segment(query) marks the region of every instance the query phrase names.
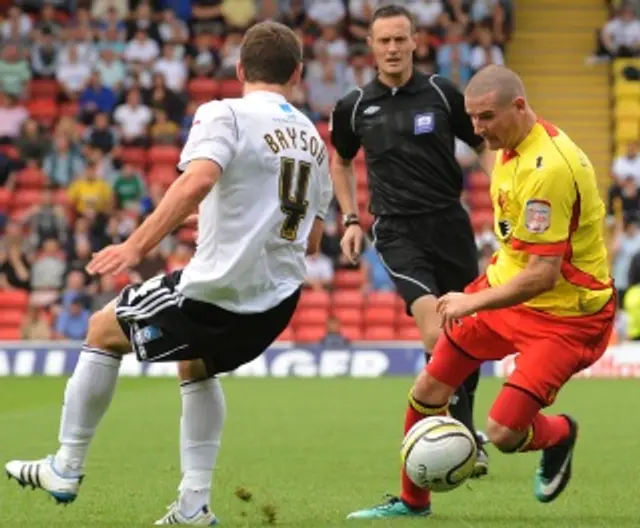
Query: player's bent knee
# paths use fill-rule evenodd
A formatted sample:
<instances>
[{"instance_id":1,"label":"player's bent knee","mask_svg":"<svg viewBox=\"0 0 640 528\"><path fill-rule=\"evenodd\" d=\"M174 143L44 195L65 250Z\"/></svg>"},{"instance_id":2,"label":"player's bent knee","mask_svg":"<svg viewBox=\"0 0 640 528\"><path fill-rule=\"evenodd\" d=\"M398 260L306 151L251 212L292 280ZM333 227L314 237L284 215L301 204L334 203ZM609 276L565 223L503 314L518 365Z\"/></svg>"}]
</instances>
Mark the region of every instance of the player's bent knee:
<instances>
[{"instance_id":1,"label":"player's bent knee","mask_svg":"<svg viewBox=\"0 0 640 528\"><path fill-rule=\"evenodd\" d=\"M428 350L433 350L441 332L439 325L439 318L436 311L437 298L433 295L425 295L415 300L411 306L411 312L419 328L424 344Z\"/></svg>"},{"instance_id":2,"label":"player's bent knee","mask_svg":"<svg viewBox=\"0 0 640 528\"><path fill-rule=\"evenodd\" d=\"M203 380L211 377L208 373L205 363L202 360L198 359L196 360L186 360L178 362L178 376L181 382L196 381Z\"/></svg>"},{"instance_id":3,"label":"player's bent knee","mask_svg":"<svg viewBox=\"0 0 640 528\"><path fill-rule=\"evenodd\" d=\"M454 392L454 388L438 380L432 376L424 369L415 380L413 391L413 396L419 401L429 405L439 406L444 402L448 402L451 396Z\"/></svg>"},{"instance_id":4,"label":"player's bent knee","mask_svg":"<svg viewBox=\"0 0 640 528\"><path fill-rule=\"evenodd\" d=\"M131 347L129 342L118 322L115 313L114 304L110 303L102 309L91 316L89 322L89 326L86 341L89 346L103 350L107 350L121 354L125 354L131 351Z\"/></svg>"},{"instance_id":5,"label":"player's bent knee","mask_svg":"<svg viewBox=\"0 0 640 528\"><path fill-rule=\"evenodd\" d=\"M513 452L521 442L524 434L520 431L513 430L489 418L487 422L486 434L492 444L501 451L506 453Z\"/></svg>"}]
</instances>

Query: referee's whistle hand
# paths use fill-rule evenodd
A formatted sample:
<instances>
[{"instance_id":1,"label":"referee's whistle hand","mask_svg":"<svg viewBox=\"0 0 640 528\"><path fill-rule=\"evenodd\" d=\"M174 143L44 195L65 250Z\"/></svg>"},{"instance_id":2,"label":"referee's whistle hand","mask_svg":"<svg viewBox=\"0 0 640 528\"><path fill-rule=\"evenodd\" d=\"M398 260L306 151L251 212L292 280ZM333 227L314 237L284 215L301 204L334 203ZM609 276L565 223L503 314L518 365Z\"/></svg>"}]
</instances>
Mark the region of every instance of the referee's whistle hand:
<instances>
[{"instance_id":1,"label":"referee's whistle hand","mask_svg":"<svg viewBox=\"0 0 640 528\"><path fill-rule=\"evenodd\" d=\"M341 241L341 248L343 253L352 264L358 264L362 250L363 236L363 231L359 225L354 224L347 227Z\"/></svg>"}]
</instances>

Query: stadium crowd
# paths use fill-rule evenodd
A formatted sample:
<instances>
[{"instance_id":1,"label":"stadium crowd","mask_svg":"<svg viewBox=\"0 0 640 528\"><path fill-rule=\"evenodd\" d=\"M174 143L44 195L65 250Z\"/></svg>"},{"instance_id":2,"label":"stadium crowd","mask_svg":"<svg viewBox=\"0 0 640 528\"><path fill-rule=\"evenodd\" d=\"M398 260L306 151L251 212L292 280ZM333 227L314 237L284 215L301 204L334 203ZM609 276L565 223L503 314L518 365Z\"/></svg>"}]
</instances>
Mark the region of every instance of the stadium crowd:
<instances>
[{"instance_id":1,"label":"stadium crowd","mask_svg":"<svg viewBox=\"0 0 640 528\"><path fill-rule=\"evenodd\" d=\"M198 104L214 98L239 96L241 87L234 75L244 29L256 21L274 18L294 27L305 46L305 81L294 102L315 122L328 143L328 117L336 101L349 90L369 82L375 74L366 44L367 20L381 0L133 0L28 0L2 3L3 18L0 24L0 223L3 235L0 244L0 296L7 302L0 331L0 339L83 339L90 314L113 299L124 284L183 267L194 251L195 230L184 226L166 240L131 272L115 277L90 278L83 269L94 251L125 239L153 209L176 174L175 165ZM418 20L416 68L449 77L462 88L474 72L488 63L504 63L504 48L510 37L513 15L511 2L505 0L404 0ZM325 307L334 291L354 290L361 301L393 291L393 285L370 244L357 270L340 257L340 215L335 205L327 220L322 252L308 257L307 287ZM367 315L347 316L335 309L316 320L315 331L287 336L299 340L315 340L342 332L350 339L398 337L383 324L386 334L363 328ZM480 260L486 261L496 245L486 215L476 222ZM472 150L459 142L456 153L468 178L479 168ZM366 178L359 163L359 202L364 223L368 222ZM417 338L409 317L404 338ZM403 312L398 302L393 313Z\"/></svg>"}]
</instances>

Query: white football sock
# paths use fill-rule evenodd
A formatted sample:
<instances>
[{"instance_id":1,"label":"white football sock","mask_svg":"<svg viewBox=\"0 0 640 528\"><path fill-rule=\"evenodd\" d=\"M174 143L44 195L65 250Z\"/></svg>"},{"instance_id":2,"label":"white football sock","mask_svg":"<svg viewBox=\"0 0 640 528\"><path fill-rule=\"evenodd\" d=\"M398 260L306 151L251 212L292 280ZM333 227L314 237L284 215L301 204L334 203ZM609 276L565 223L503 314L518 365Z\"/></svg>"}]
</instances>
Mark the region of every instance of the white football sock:
<instances>
[{"instance_id":1,"label":"white football sock","mask_svg":"<svg viewBox=\"0 0 640 528\"><path fill-rule=\"evenodd\" d=\"M223 426L226 414L226 405L223 389L218 379L211 378L203 381L187 382L181 386L182 410L180 440L181 462L183 477L179 487L179 508L182 513L190 516L209 504L213 472L221 440Z\"/></svg>"},{"instance_id":2,"label":"white football sock","mask_svg":"<svg viewBox=\"0 0 640 528\"><path fill-rule=\"evenodd\" d=\"M98 425L110 404L117 382L122 357L84 345L74 371L66 386L59 433L60 448L55 457L55 467L64 474L77 474L81 473L89 446Z\"/></svg>"}]
</instances>

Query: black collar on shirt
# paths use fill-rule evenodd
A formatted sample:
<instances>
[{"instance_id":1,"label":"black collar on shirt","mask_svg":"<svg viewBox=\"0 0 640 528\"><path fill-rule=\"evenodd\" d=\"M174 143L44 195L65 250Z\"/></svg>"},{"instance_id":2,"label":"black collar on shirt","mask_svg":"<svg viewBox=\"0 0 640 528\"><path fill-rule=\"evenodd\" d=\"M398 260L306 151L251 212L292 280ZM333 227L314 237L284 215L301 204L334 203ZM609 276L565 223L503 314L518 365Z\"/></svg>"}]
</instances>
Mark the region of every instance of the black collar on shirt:
<instances>
[{"instance_id":1,"label":"black collar on shirt","mask_svg":"<svg viewBox=\"0 0 640 528\"><path fill-rule=\"evenodd\" d=\"M403 85L395 88L395 93L400 93L404 92L411 93L415 93L419 92L427 75L420 72L414 68L411 76L407 82ZM378 76L372 82L373 91L372 95L377 96L385 96L393 93L394 88L391 87L381 82Z\"/></svg>"}]
</instances>

